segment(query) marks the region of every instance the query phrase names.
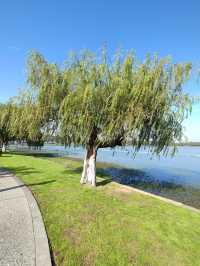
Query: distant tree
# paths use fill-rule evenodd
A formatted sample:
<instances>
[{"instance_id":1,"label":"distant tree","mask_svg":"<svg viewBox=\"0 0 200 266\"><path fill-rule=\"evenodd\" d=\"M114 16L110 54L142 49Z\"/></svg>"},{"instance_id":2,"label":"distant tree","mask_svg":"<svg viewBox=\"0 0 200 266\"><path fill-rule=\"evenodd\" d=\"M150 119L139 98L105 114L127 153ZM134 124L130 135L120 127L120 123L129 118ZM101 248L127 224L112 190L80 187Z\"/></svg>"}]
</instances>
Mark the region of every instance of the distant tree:
<instances>
[{"instance_id":1,"label":"distant tree","mask_svg":"<svg viewBox=\"0 0 200 266\"><path fill-rule=\"evenodd\" d=\"M67 96L68 90L68 85L70 81L70 71L64 71L55 64L48 63L41 54L36 52L32 52L28 58L28 77L27 81L31 88L31 94L36 96L34 100L37 107L37 112L41 119L43 125L41 126L45 127L46 132L50 133L50 135L55 134L55 131L57 131L59 122L59 114L60 106L63 100Z\"/></svg>"},{"instance_id":2,"label":"distant tree","mask_svg":"<svg viewBox=\"0 0 200 266\"><path fill-rule=\"evenodd\" d=\"M33 95L30 91L25 91L19 95L20 96L16 98L14 106L13 111L11 122L12 124L11 131L14 136L15 136L15 140L20 143L25 142L26 142L29 147L40 148L44 143L45 136L45 132L43 129L43 121L39 111L36 105L34 96Z\"/></svg>"},{"instance_id":3,"label":"distant tree","mask_svg":"<svg viewBox=\"0 0 200 266\"><path fill-rule=\"evenodd\" d=\"M182 86L189 76L191 68L190 63L177 64L173 64L168 58L160 59L156 56L153 57L147 56L144 62L138 62L134 56L130 53L124 56L117 55L113 61L108 61L104 51L101 60L88 51L79 56L75 56L68 61L64 69L59 70L56 65L48 64L40 55L34 54L30 57L29 64L29 81L32 87L36 88L40 112L49 119L45 120L52 123L57 120L57 127L61 132L61 137L66 145L80 145L86 148L86 153L82 175L81 182L96 185L96 158L98 149L102 148L132 145L136 154L144 145L152 153L158 155L162 153L166 155L169 151L169 147L173 146L175 151L177 143L181 140L183 132L182 123L189 113L191 108L191 102L189 96L183 92Z\"/></svg>"},{"instance_id":4,"label":"distant tree","mask_svg":"<svg viewBox=\"0 0 200 266\"><path fill-rule=\"evenodd\" d=\"M13 136L11 130L11 120L13 107L11 103L8 103L4 104L0 104L0 146L1 152L5 152L6 151L6 147L9 141L13 139Z\"/></svg>"}]
</instances>

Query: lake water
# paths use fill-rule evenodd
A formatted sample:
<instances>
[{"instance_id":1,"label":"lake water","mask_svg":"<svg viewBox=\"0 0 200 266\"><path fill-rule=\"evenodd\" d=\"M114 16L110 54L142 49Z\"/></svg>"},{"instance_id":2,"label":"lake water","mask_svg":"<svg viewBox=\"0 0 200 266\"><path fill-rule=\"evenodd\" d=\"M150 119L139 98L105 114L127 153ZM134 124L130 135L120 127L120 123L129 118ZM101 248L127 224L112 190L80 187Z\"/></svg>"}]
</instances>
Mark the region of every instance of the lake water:
<instances>
[{"instance_id":1,"label":"lake water","mask_svg":"<svg viewBox=\"0 0 200 266\"><path fill-rule=\"evenodd\" d=\"M118 148L114 149L99 149L97 157L97 162L105 162L109 164L98 166L97 170L117 182L123 184L138 188L148 192L175 200L200 209L200 147L189 147L185 146L178 148L178 151L174 157L153 157L144 150L142 150L137 154L135 158L131 155L133 151L131 147L124 149ZM47 153L51 153L55 156L70 157L84 159L85 151L82 147L74 148L65 148L64 146L46 145L42 148L42 152ZM19 151L28 149L19 145L10 148Z\"/></svg>"},{"instance_id":2,"label":"lake water","mask_svg":"<svg viewBox=\"0 0 200 266\"><path fill-rule=\"evenodd\" d=\"M138 170L143 172L146 177L150 177L160 181L164 181L185 186L190 186L194 188L200 188L200 147L189 147L185 146L183 147L179 147L177 153L173 158L169 157L151 158L150 154L144 150L140 151L134 159L132 155L132 148L127 146L126 150L119 148L113 150L113 149L98 149L97 161L112 163L122 168L126 168ZM62 146L45 145L43 148L44 151L51 151L57 153L62 156L69 156L77 158L84 158L85 150L82 148L66 148Z\"/></svg>"}]
</instances>

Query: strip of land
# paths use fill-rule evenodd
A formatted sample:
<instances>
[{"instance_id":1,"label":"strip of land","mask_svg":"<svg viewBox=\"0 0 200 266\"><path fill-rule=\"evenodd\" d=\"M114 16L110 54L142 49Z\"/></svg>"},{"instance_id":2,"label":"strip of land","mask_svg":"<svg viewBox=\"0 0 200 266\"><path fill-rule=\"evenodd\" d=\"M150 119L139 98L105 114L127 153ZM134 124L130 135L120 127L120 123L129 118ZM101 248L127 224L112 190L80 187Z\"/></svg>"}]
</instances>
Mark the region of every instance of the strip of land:
<instances>
[{"instance_id":1,"label":"strip of land","mask_svg":"<svg viewBox=\"0 0 200 266\"><path fill-rule=\"evenodd\" d=\"M182 266L185 265L200 266L200 260L199 246L200 240L200 214L192 210L176 206L168 202L164 202L157 198L154 198L123 187L119 184L113 182L102 174L98 174L98 185L95 189L88 186L81 186L79 182L82 167L82 163L71 159L61 158L38 157L10 154L6 154L0 158L0 165L8 169L21 178L26 185L32 190L41 210L56 264L62 265L156 265L163 266L170 265Z\"/></svg>"}]
</instances>

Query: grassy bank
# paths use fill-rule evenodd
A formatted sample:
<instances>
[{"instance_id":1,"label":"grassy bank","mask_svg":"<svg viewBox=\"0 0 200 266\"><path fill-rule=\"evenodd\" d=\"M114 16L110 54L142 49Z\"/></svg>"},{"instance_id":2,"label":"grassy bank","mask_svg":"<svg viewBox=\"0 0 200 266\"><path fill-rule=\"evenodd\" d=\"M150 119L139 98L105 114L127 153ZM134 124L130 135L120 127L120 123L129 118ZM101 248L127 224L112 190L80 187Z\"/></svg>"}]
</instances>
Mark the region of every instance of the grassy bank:
<instances>
[{"instance_id":1,"label":"grassy bank","mask_svg":"<svg viewBox=\"0 0 200 266\"><path fill-rule=\"evenodd\" d=\"M178 207L168 204L157 199L124 189L120 185L110 182L106 179L99 178L98 185L96 189L85 186L80 186L79 181L82 166L80 162L72 159L37 157L7 154L0 157L0 166L8 168L23 180L27 184L33 192L39 204L44 220L53 252L55 261L57 265L97 265L101 266L108 265L154 265L174 265L200 265L200 214Z\"/></svg>"},{"instance_id":2,"label":"grassy bank","mask_svg":"<svg viewBox=\"0 0 200 266\"><path fill-rule=\"evenodd\" d=\"M103 172L108 174L113 177L111 178L118 183L124 184L157 195L177 201L196 208L200 210L200 188L197 186L196 188L193 186L177 184L172 182L162 181L148 175L144 172L140 170L121 168L114 166L109 166L104 169L103 168Z\"/></svg>"}]
</instances>

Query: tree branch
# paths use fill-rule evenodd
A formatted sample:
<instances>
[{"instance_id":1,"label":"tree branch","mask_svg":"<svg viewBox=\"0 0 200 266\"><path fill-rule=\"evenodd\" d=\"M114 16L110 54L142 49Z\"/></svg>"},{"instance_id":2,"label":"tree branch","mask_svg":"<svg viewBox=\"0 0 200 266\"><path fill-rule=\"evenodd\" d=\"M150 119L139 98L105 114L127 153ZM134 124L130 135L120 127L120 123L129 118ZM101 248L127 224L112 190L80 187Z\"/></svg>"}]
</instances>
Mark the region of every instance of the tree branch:
<instances>
[{"instance_id":1,"label":"tree branch","mask_svg":"<svg viewBox=\"0 0 200 266\"><path fill-rule=\"evenodd\" d=\"M107 147L113 148L117 146L121 146L123 145L123 141L124 137L120 135L121 136L119 136L114 139L109 141L101 142L99 143L98 148L109 148Z\"/></svg>"}]
</instances>

